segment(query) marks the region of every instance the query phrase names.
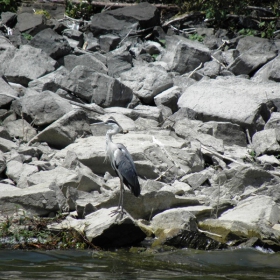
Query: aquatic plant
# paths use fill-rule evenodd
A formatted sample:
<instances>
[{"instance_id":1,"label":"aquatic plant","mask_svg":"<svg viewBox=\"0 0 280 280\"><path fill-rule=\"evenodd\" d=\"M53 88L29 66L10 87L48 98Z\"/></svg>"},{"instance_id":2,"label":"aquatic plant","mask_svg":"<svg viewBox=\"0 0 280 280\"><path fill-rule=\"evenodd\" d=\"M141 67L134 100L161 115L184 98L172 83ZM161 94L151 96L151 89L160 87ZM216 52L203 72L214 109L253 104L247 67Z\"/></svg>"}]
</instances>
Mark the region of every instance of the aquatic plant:
<instances>
[{"instance_id":1,"label":"aquatic plant","mask_svg":"<svg viewBox=\"0 0 280 280\"><path fill-rule=\"evenodd\" d=\"M87 240L84 234L71 229L60 230L56 231L49 229L48 225L53 223L60 222L66 217L59 212L54 218L38 217L34 216L32 217L28 216L25 212L12 216L7 216L0 224L0 248L25 249L75 249L97 248Z\"/></svg>"}]
</instances>

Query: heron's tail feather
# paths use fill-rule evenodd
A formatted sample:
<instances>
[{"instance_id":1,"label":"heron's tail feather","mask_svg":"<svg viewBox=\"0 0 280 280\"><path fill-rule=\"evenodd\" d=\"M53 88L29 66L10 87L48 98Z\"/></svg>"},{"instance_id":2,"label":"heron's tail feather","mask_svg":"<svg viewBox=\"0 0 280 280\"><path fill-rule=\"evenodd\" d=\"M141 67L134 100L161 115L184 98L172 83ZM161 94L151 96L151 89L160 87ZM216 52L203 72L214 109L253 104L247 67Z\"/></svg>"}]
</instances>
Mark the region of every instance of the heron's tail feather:
<instances>
[{"instance_id":1,"label":"heron's tail feather","mask_svg":"<svg viewBox=\"0 0 280 280\"><path fill-rule=\"evenodd\" d=\"M136 176L134 185L130 187L131 192L137 197L140 195L141 190L139 182L137 177Z\"/></svg>"},{"instance_id":2,"label":"heron's tail feather","mask_svg":"<svg viewBox=\"0 0 280 280\"><path fill-rule=\"evenodd\" d=\"M140 186L139 184L137 188L133 187L135 188L132 189L131 190L133 194L137 197L139 196L141 191Z\"/></svg>"}]
</instances>

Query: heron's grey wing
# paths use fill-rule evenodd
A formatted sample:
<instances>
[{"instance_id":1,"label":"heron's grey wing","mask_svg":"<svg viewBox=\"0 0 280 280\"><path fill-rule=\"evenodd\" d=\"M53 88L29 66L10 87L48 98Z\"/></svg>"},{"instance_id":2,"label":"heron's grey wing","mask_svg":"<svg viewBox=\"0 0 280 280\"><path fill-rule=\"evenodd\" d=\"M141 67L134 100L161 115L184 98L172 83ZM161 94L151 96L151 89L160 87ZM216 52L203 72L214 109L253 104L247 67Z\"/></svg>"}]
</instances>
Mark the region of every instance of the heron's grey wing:
<instances>
[{"instance_id":1,"label":"heron's grey wing","mask_svg":"<svg viewBox=\"0 0 280 280\"><path fill-rule=\"evenodd\" d=\"M119 149L123 150L126 155L132 164L135 171L136 173L136 170L134 162L132 158L132 157L127 149L123 144L119 143L116 144Z\"/></svg>"},{"instance_id":2,"label":"heron's grey wing","mask_svg":"<svg viewBox=\"0 0 280 280\"><path fill-rule=\"evenodd\" d=\"M133 160L130 154L124 145L120 144L117 144L118 148L114 153L114 163L117 170L121 175L123 177L123 181L126 186L132 191L135 196L139 196L140 194L140 187L136 170Z\"/></svg>"}]
</instances>

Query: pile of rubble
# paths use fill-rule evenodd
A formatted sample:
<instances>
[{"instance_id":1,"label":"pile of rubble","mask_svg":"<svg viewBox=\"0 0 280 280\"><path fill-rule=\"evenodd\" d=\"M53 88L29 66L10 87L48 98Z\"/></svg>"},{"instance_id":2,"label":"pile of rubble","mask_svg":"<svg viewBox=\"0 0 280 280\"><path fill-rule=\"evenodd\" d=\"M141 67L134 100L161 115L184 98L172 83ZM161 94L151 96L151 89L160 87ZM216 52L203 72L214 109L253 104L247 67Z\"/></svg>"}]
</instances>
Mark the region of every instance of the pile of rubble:
<instances>
[{"instance_id":1,"label":"pile of rubble","mask_svg":"<svg viewBox=\"0 0 280 280\"><path fill-rule=\"evenodd\" d=\"M0 151L0 208L2 216L13 215L20 207L29 215L51 216L60 211L70 213L62 223L50 225L51 229L73 228L84 233L88 240L101 247L113 247L137 244L147 236L155 237L153 246L164 244L203 249L223 248L229 246L265 246L279 251L280 229L280 173L278 156L280 151L280 114L277 110L280 106L280 60L278 55L280 40L271 41L256 37L230 37L228 31L195 26L196 33L204 37L204 43L190 40L183 33L177 34L175 28L161 27L158 9L147 3L94 14L90 22L83 22L79 29L71 28L62 20L47 20L43 15L2 13L2 23L13 31L8 35L3 33L0 37ZM105 160L105 126L95 124L110 117L114 117L129 134L114 136L113 141L123 143L132 155L140 179L141 195L137 199L127 189L124 195L124 207L127 213L120 221L109 214L118 205L119 179L115 177L109 162Z\"/></svg>"}]
</instances>

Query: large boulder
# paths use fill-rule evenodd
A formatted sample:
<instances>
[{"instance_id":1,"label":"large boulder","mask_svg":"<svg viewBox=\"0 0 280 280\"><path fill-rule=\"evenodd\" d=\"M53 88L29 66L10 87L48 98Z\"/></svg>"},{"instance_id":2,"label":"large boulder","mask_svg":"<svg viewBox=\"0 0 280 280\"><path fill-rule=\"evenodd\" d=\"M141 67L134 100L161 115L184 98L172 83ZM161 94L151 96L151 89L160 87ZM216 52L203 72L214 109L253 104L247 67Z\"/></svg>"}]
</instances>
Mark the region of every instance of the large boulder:
<instances>
[{"instance_id":1,"label":"large boulder","mask_svg":"<svg viewBox=\"0 0 280 280\"><path fill-rule=\"evenodd\" d=\"M18 94L18 92L11 87L1 76L0 78L0 108L4 108L10 105L13 100L17 98ZM15 96L15 98L12 97Z\"/></svg>"},{"instance_id":2,"label":"large boulder","mask_svg":"<svg viewBox=\"0 0 280 280\"><path fill-rule=\"evenodd\" d=\"M209 169L202 170L201 172L196 172L189 174L186 175L181 178L180 181L186 183L191 186L193 190L199 189L199 187L205 185L213 175L213 171L210 167Z\"/></svg>"},{"instance_id":3,"label":"large boulder","mask_svg":"<svg viewBox=\"0 0 280 280\"><path fill-rule=\"evenodd\" d=\"M144 118L155 120L159 122L162 122L163 119L162 112L159 108L153 106L143 105L137 105L133 110L133 114L134 114L139 117Z\"/></svg>"},{"instance_id":4,"label":"large boulder","mask_svg":"<svg viewBox=\"0 0 280 280\"><path fill-rule=\"evenodd\" d=\"M214 136L215 138L222 139L224 144L227 145L237 145L245 147L247 146L246 135L239 125L230 123L231 122L221 122L209 121L211 122L207 122L199 124L198 123L197 130L200 133L205 133Z\"/></svg>"},{"instance_id":5,"label":"large boulder","mask_svg":"<svg viewBox=\"0 0 280 280\"><path fill-rule=\"evenodd\" d=\"M99 73L94 70L82 65L78 65L67 75L65 77L57 78L56 81L61 87L73 93L89 103L94 103L98 105L103 107L120 106L127 106L132 99L133 95L132 90L117 80L105 74Z\"/></svg>"},{"instance_id":6,"label":"large boulder","mask_svg":"<svg viewBox=\"0 0 280 280\"><path fill-rule=\"evenodd\" d=\"M78 56L71 54L69 54L60 59L59 61L67 70L71 71L78 65L86 66L86 67L90 68L90 69L100 73L107 74L108 69L107 68L105 64L95 56L91 54L83 54Z\"/></svg>"},{"instance_id":7,"label":"large boulder","mask_svg":"<svg viewBox=\"0 0 280 280\"><path fill-rule=\"evenodd\" d=\"M183 229L187 230L196 231L197 227L196 223L196 219L194 215L186 209L189 207L181 207L183 208L170 209L162 212L154 216L152 220L151 221L151 228L152 226L154 232L169 229Z\"/></svg>"},{"instance_id":8,"label":"large boulder","mask_svg":"<svg viewBox=\"0 0 280 280\"><path fill-rule=\"evenodd\" d=\"M260 195L250 197L246 199L239 202L236 207L227 211L220 216L219 220L233 221L237 221L245 223L249 225L267 224L272 225L277 224L280 219L280 208L278 204L274 202L273 198L266 196Z\"/></svg>"},{"instance_id":9,"label":"large boulder","mask_svg":"<svg viewBox=\"0 0 280 280\"><path fill-rule=\"evenodd\" d=\"M131 132L125 135L118 135L114 136L113 141L117 143L123 143L131 154L136 166L139 176L146 178L154 179L161 175L164 171L164 176L162 179L169 181L173 181L177 176L181 176L190 172L199 171L203 169L204 161L201 155L199 147L191 143L190 147L186 147L186 142L183 140L176 139L171 136L158 133L156 137L147 134ZM95 174L104 174L107 170L114 174L109 161L105 161L105 136L92 136L84 139L79 139L74 143L55 154L57 159L64 158L68 151L74 151L77 155L80 161L92 169Z\"/></svg>"},{"instance_id":10,"label":"large boulder","mask_svg":"<svg viewBox=\"0 0 280 280\"><path fill-rule=\"evenodd\" d=\"M91 172L87 167L83 166L82 167L78 161L76 168L69 169L62 166L59 166L51 170L46 171L42 171L35 173L31 174L27 178L28 187L39 184L43 181L43 182L51 184L53 182L57 186L62 189L65 195L68 188L73 188L84 192L99 191L101 186L100 185L101 182L98 180L96 180L96 175Z\"/></svg>"},{"instance_id":11,"label":"large boulder","mask_svg":"<svg viewBox=\"0 0 280 280\"><path fill-rule=\"evenodd\" d=\"M99 38L99 42L101 50L106 53L113 50L117 47L121 40L122 39L118 36L110 34L105 34L107 35L101 35Z\"/></svg>"},{"instance_id":12,"label":"large boulder","mask_svg":"<svg viewBox=\"0 0 280 280\"><path fill-rule=\"evenodd\" d=\"M46 54L43 50L35 48L31 46L27 45L23 45L18 49L8 48L7 50L0 54L0 69L3 73L9 82L18 83L27 86L29 81L36 79L49 73L54 71L57 67L57 62Z\"/></svg>"},{"instance_id":13,"label":"large boulder","mask_svg":"<svg viewBox=\"0 0 280 280\"><path fill-rule=\"evenodd\" d=\"M133 29L137 29L138 25L142 29L156 26L160 24L160 19L159 12L156 7L150 4L145 2L140 4L101 13L94 15L91 20L90 27L91 32L96 36L99 35L111 33L118 34L124 36Z\"/></svg>"},{"instance_id":14,"label":"large boulder","mask_svg":"<svg viewBox=\"0 0 280 280\"><path fill-rule=\"evenodd\" d=\"M1 18L2 24L4 24L9 27L12 28L14 27L17 21L17 14L12 12L2 12L1 14Z\"/></svg>"},{"instance_id":15,"label":"large boulder","mask_svg":"<svg viewBox=\"0 0 280 280\"><path fill-rule=\"evenodd\" d=\"M145 127L149 130L155 126L159 126L158 122L161 122L163 118L162 110L154 106L144 105L138 105L133 109L126 108L120 107L113 107L105 108L105 112L109 114L121 114L130 118L136 121L136 122L140 122L144 121L148 123L154 123L155 125Z\"/></svg>"},{"instance_id":16,"label":"large boulder","mask_svg":"<svg viewBox=\"0 0 280 280\"><path fill-rule=\"evenodd\" d=\"M187 88L179 99L178 104L179 108L185 108L193 110L197 114L197 118L205 122L213 120L218 121L225 121L240 125L244 130L248 128L252 132L263 129L265 122L270 118L270 112L266 102L271 101L277 106L279 99L277 92L278 84L270 84L270 86L265 83L257 84L247 79L232 77L222 77L215 80L202 81Z\"/></svg>"},{"instance_id":17,"label":"large boulder","mask_svg":"<svg viewBox=\"0 0 280 280\"><path fill-rule=\"evenodd\" d=\"M59 149L61 149L74 142L78 138L88 136L92 134L91 132L90 123L85 111L81 110L74 110L67 113L56 121L47 127L36 136L32 142L45 142L52 147Z\"/></svg>"},{"instance_id":18,"label":"large boulder","mask_svg":"<svg viewBox=\"0 0 280 280\"><path fill-rule=\"evenodd\" d=\"M256 82L267 82L265 81L279 82L280 80L280 57L279 55L271 61L266 64L255 73L257 74L254 75L252 80Z\"/></svg>"},{"instance_id":19,"label":"large boulder","mask_svg":"<svg viewBox=\"0 0 280 280\"><path fill-rule=\"evenodd\" d=\"M15 49L15 48L11 42L5 37L0 35L0 46L1 52L2 52L7 49L10 48Z\"/></svg>"},{"instance_id":20,"label":"large boulder","mask_svg":"<svg viewBox=\"0 0 280 280\"><path fill-rule=\"evenodd\" d=\"M249 52L254 53L261 53L274 52L278 50L277 46L274 41L266 38L263 38L251 36L244 36L238 40L238 45L237 43L236 49L241 53Z\"/></svg>"},{"instance_id":21,"label":"large boulder","mask_svg":"<svg viewBox=\"0 0 280 280\"><path fill-rule=\"evenodd\" d=\"M42 30L46 28L46 19L44 15L31 13L23 12L25 13L20 13L17 17L17 21L16 28L22 33L27 33L33 36L35 35Z\"/></svg>"},{"instance_id":22,"label":"large boulder","mask_svg":"<svg viewBox=\"0 0 280 280\"><path fill-rule=\"evenodd\" d=\"M177 104L178 100L181 95L181 90L176 86L174 86L170 88L155 96L154 100L156 105L158 106L163 105L169 107L172 111L174 114L178 109L178 108Z\"/></svg>"},{"instance_id":23,"label":"large boulder","mask_svg":"<svg viewBox=\"0 0 280 280\"><path fill-rule=\"evenodd\" d=\"M206 236L202 233L198 232L197 225L195 217L192 213L187 210L190 207L185 207L181 208L171 209L162 212L152 218L150 226L152 230L157 238L153 243L152 246L156 246L162 244L164 244L181 248L183 247L199 249L208 250L221 248L225 247L225 246L214 240Z\"/></svg>"},{"instance_id":24,"label":"large boulder","mask_svg":"<svg viewBox=\"0 0 280 280\"><path fill-rule=\"evenodd\" d=\"M202 74L211 78L216 78L221 73L221 69L222 67L220 63L214 60L206 62L205 63L203 69L202 69L197 72L197 74ZM194 73L193 75L195 75Z\"/></svg>"},{"instance_id":25,"label":"large boulder","mask_svg":"<svg viewBox=\"0 0 280 280\"><path fill-rule=\"evenodd\" d=\"M280 132L280 112L272 112L271 116L267 123L266 123L264 128L265 130L268 129L276 129L279 134Z\"/></svg>"},{"instance_id":26,"label":"large boulder","mask_svg":"<svg viewBox=\"0 0 280 280\"><path fill-rule=\"evenodd\" d=\"M112 248L136 245L140 242L143 241L146 235L137 224L137 223L131 216L126 214L122 217L114 212L116 210L116 206L108 209L101 209L97 211L86 216L85 219L75 219L68 215L62 222L54 223L47 227L51 230L69 230L73 229L86 236L89 241L96 246L104 248Z\"/></svg>"},{"instance_id":27,"label":"large boulder","mask_svg":"<svg viewBox=\"0 0 280 280\"><path fill-rule=\"evenodd\" d=\"M132 29L132 30L136 30L138 26L138 24L136 21L132 22L128 21L124 19L118 19L113 16L113 15L106 13L100 13L94 15L91 20L90 29L94 36L97 36L110 33L115 33L124 36Z\"/></svg>"},{"instance_id":28,"label":"large boulder","mask_svg":"<svg viewBox=\"0 0 280 280\"><path fill-rule=\"evenodd\" d=\"M114 208L105 209L101 209L85 217L85 222L88 224L85 228L85 234L88 240L94 244L101 247L116 247L127 246L139 243L145 239L146 235L137 225L134 219L130 215L125 215L121 220L117 220L118 217L112 215L112 211L116 210L115 206Z\"/></svg>"},{"instance_id":29,"label":"large boulder","mask_svg":"<svg viewBox=\"0 0 280 280\"><path fill-rule=\"evenodd\" d=\"M147 104L153 105L154 101L154 98L156 95L173 86L172 76L162 67L150 64L149 66L143 65L139 65L134 67L130 70L120 73L120 79L127 87L131 88L136 96L142 101Z\"/></svg>"},{"instance_id":30,"label":"large boulder","mask_svg":"<svg viewBox=\"0 0 280 280\"><path fill-rule=\"evenodd\" d=\"M97 52L95 51L100 51L100 47L98 38L94 37L94 35L90 32L88 33L83 33L83 38L85 49L88 51Z\"/></svg>"},{"instance_id":31,"label":"large boulder","mask_svg":"<svg viewBox=\"0 0 280 280\"><path fill-rule=\"evenodd\" d=\"M24 185L25 183L26 177L37 172L38 172L38 168L36 166L25 163L23 164L22 162L15 160L10 160L7 164L7 166L6 175L10 178L15 182L16 182L18 187L20 186L20 187Z\"/></svg>"},{"instance_id":32,"label":"large boulder","mask_svg":"<svg viewBox=\"0 0 280 280\"><path fill-rule=\"evenodd\" d=\"M16 112L19 116L24 116L24 118L30 122L33 122L35 125L42 126L48 125L72 110L72 105L66 100L57 95L52 92L48 91L43 91L45 92L32 94L34 93L27 94L20 99L13 102L13 107Z\"/></svg>"},{"instance_id":33,"label":"large boulder","mask_svg":"<svg viewBox=\"0 0 280 280\"><path fill-rule=\"evenodd\" d=\"M203 220L203 219L211 217L214 213L214 208L212 206L200 205L196 205L192 206L184 207L183 210L187 211L194 215L195 216L197 220Z\"/></svg>"},{"instance_id":34,"label":"large boulder","mask_svg":"<svg viewBox=\"0 0 280 280\"><path fill-rule=\"evenodd\" d=\"M132 58L131 54L127 51L125 51L120 54L116 54L112 53L113 54L108 55L107 60L108 71L108 75L114 77L114 78L118 78L121 73L125 71L130 70L132 67Z\"/></svg>"},{"instance_id":35,"label":"large boulder","mask_svg":"<svg viewBox=\"0 0 280 280\"><path fill-rule=\"evenodd\" d=\"M48 55L54 59L57 59L70 53L71 49L71 48L67 40L62 36L58 34L53 30L49 28L43 30L37 34L31 39L30 44L32 46L41 49L47 53Z\"/></svg>"},{"instance_id":36,"label":"large boulder","mask_svg":"<svg viewBox=\"0 0 280 280\"><path fill-rule=\"evenodd\" d=\"M278 52L278 49L275 43L265 38L253 37L249 37L245 36L245 37L239 39L236 49L240 54L233 62L228 65L228 69L236 75L246 74L251 75L255 73L255 72L269 61L276 57Z\"/></svg>"},{"instance_id":37,"label":"large boulder","mask_svg":"<svg viewBox=\"0 0 280 280\"><path fill-rule=\"evenodd\" d=\"M120 107L108 107L110 108L105 108L104 111L108 114L120 114L129 118L133 120L135 120L140 116L138 115L137 115L133 109L126 108ZM107 134L103 132L103 134L101 135L103 135Z\"/></svg>"},{"instance_id":38,"label":"large boulder","mask_svg":"<svg viewBox=\"0 0 280 280\"><path fill-rule=\"evenodd\" d=\"M59 205L57 201L56 193L48 184L39 182L41 184L24 189L12 188L9 190L6 189L4 192L0 192L0 207L1 211L7 215L12 215L19 210L19 208L23 209L29 215L34 215L45 216L51 213L53 214L59 211Z\"/></svg>"},{"instance_id":39,"label":"large boulder","mask_svg":"<svg viewBox=\"0 0 280 280\"><path fill-rule=\"evenodd\" d=\"M235 167L224 171L211 179L212 187L211 187L202 191L212 199L216 200L217 197L229 199L240 199L240 197L248 197L257 193L263 189L269 188L275 186L276 189L279 185L279 178L267 171L260 168L253 167L241 165ZM271 189L267 190L267 194L272 193Z\"/></svg>"},{"instance_id":40,"label":"large boulder","mask_svg":"<svg viewBox=\"0 0 280 280\"><path fill-rule=\"evenodd\" d=\"M268 154L278 154L280 151L280 144L279 146L280 138L280 134L274 129L264 129L266 130L259 131L254 134L252 138L252 146L257 156L267 153Z\"/></svg>"},{"instance_id":41,"label":"large boulder","mask_svg":"<svg viewBox=\"0 0 280 280\"><path fill-rule=\"evenodd\" d=\"M244 74L247 75L251 75L254 73L264 65L268 62L273 59L277 56L277 52L272 52L263 54L255 53L244 53L237 57L228 67L228 69L236 75L240 75Z\"/></svg>"},{"instance_id":42,"label":"large boulder","mask_svg":"<svg viewBox=\"0 0 280 280\"><path fill-rule=\"evenodd\" d=\"M0 126L0 137L8 140L12 140L12 139L7 130L3 125L1 128Z\"/></svg>"},{"instance_id":43,"label":"large boulder","mask_svg":"<svg viewBox=\"0 0 280 280\"><path fill-rule=\"evenodd\" d=\"M198 225L200 229L209 232L208 236L220 242L226 243L227 242L239 240L246 240L246 238L250 238L254 237L261 238L261 233L255 225L248 224L243 222L226 220L211 219L207 219L203 221L200 221Z\"/></svg>"},{"instance_id":44,"label":"large boulder","mask_svg":"<svg viewBox=\"0 0 280 280\"><path fill-rule=\"evenodd\" d=\"M16 138L22 139L23 141L27 142L31 139L37 134L36 129L31 126L26 120L22 119L18 119L18 120L8 122L4 125L8 132L11 137Z\"/></svg>"},{"instance_id":45,"label":"large boulder","mask_svg":"<svg viewBox=\"0 0 280 280\"><path fill-rule=\"evenodd\" d=\"M70 215L67 216L67 217L60 222L60 221L52 223L47 226L49 230L53 231L70 230L74 230L81 234L84 234L84 230L86 225L85 222L85 220L79 219L77 219Z\"/></svg>"},{"instance_id":46,"label":"large boulder","mask_svg":"<svg viewBox=\"0 0 280 280\"><path fill-rule=\"evenodd\" d=\"M223 140L221 139L216 138L210 134L199 132L199 125L202 124L198 121L192 120L186 119L188 118L183 118L183 119L176 121L175 124L173 122L173 128L176 134L181 137L189 141L194 140L194 139L198 141L203 145L215 151L223 154L224 152L224 147Z\"/></svg>"},{"instance_id":47,"label":"large boulder","mask_svg":"<svg viewBox=\"0 0 280 280\"><path fill-rule=\"evenodd\" d=\"M49 91L56 92L61 87L56 82L57 79L60 79L65 76L69 74L69 72L65 67L61 66L55 71L41 77L37 79L33 80L28 83L28 88L35 90L39 92L45 91Z\"/></svg>"},{"instance_id":48,"label":"large boulder","mask_svg":"<svg viewBox=\"0 0 280 280\"><path fill-rule=\"evenodd\" d=\"M83 32L80 31L75 29L64 29L63 31L63 35L66 37L79 42L82 41L83 43Z\"/></svg>"},{"instance_id":49,"label":"large boulder","mask_svg":"<svg viewBox=\"0 0 280 280\"><path fill-rule=\"evenodd\" d=\"M157 214L168 209L176 207L183 207L199 205L200 203L197 198L193 195L180 196L173 193L169 190L164 190L164 184L160 182L155 182L151 180L147 180L141 187L141 196L135 197L126 187L124 194L124 208L130 215L136 219L148 219ZM103 190L102 194L94 194L96 195L89 194L86 196L79 197L76 201L76 206L78 213L81 217L86 213L91 213L96 209L109 208L118 205L120 192L119 181L118 177L106 182L106 185L103 186L108 188L108 190Z\"/></svg>"},{"instance_id":50,"label":"large boulder","mask_svg":"<svg viewBox=\"0 0 280 280\"><path fill-rule=\"evenodd\" d=\"M166 52L164 55L162 60L168 64L170 70L177 72L181 74L192 71L202 63L202 64L206 62L211 60L211 56L210 51L206 46L196 41L193 41L182 36L175 35L171 36L166 36Z\"/></svg>"},{"instance_id":51,"label":"large boulder","mask_svg":"<svg viewBox=\"0 0 280 280\"><path fill-rule=\"evenodd\" d=\"M4 138L0 137L0 151L4 152L4 153L18 148L18 145L15 143L11 141Z\"/></svg>"}]
</instances>

